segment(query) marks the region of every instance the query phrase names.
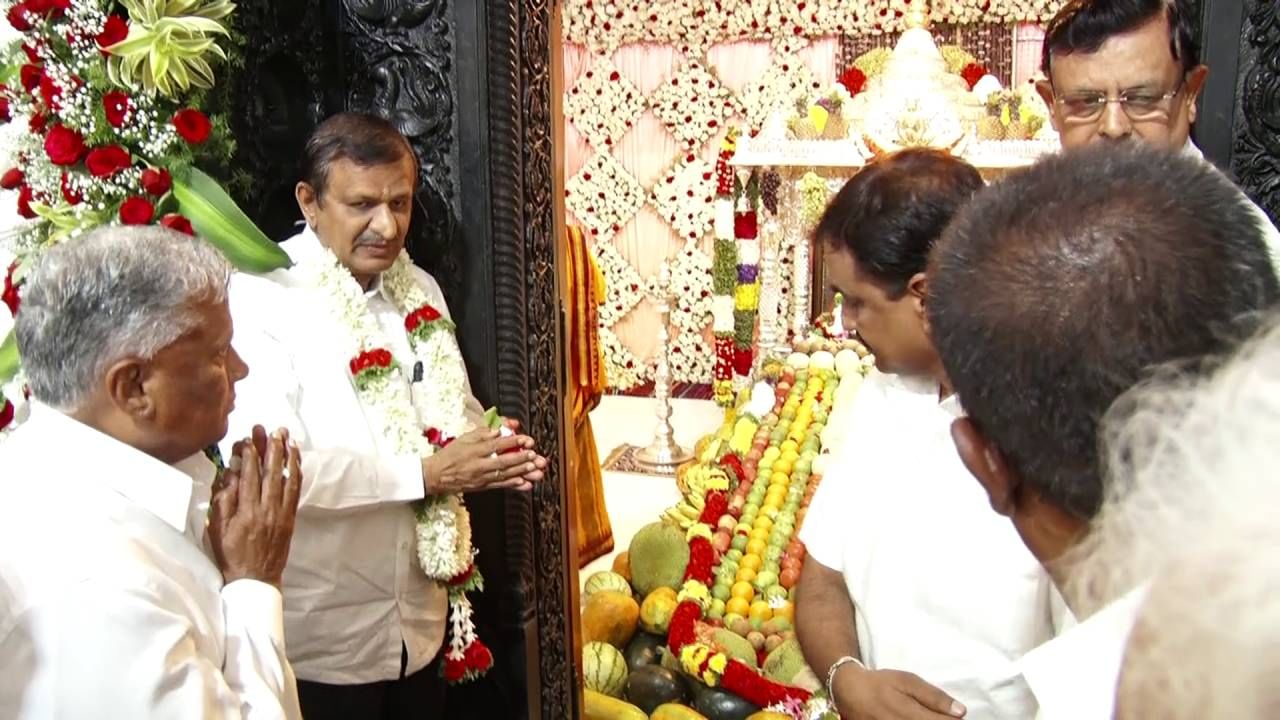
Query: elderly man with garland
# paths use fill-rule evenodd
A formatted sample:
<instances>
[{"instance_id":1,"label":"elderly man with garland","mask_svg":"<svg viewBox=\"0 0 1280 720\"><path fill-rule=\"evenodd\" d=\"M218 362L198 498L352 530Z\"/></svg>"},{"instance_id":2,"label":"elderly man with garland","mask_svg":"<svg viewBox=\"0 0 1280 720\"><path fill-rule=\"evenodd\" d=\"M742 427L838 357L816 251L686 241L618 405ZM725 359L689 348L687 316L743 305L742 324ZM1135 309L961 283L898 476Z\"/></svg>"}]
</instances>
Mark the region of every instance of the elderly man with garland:
<instances>
[{"instance_id":1,"label":"elderly man with garland","mask_svg":"<svg viewBox=\"0 0 1280 720\"><path fill-rule=\"evenodd\" d=\"M234 445L235 455L222 476L202 451L224 438L237 384L248 370L234 349L226 294L230 268L216 250L199 240L162 228L114 227L57 246L44 254L28 277L15 325L33 398L30 417L0 448L0 718L38 719L139 718L299 718L299 706L293 674L286 658L280 585L289 550L301 479L297 450L281 432L268 439L261 427Z\"/></svg>"},{"instance_id":2,"label":"elderly man with garland","mask_svg":"<svg viewBox=\"0 0 1280 720\"><path fill-rule=\"evenodd\" d=\"M371 116L344 112L320 124L306 144L296 196L307 227L282 245L294 264L264 276L235 276L232 311L238 322L237 345L255 369L242 394L247 399L231 422L261 417L287 427L304 451L304 476L294 555L285 571L285 627L306 718L419 718L440 710L445 680L456 682L483 674L493 661L474 632L467 592L480 586L462 492L493 489L528 490L547 466L529 437L490 427L472 393L445 301L436 280L413 264L404 250L417 179L417 160L407 140L387 121Z\"/></svg>"},{"instance_id":3,"label":"elderly man with garland","mask_svg":"<svg viewBox=\"0 0 1280 720\"><path fill-rule=\"evenodd\" d=\"M1194 35L1192 9L1185 0L1070 0L1047 26L1043 45L1041 70L1048 79L1037 83L1038 92L1051 109L1050 117L1065 150L1093 144L1137 141L1200 159L1204 157L1189 137L1197 114L1196 102L1209 70L1199 60L1199 48ZM1264 211L1251 202L1255 220L1263 231L1275 266L1280 269L1280 233Z\"/></svg>"}]
</instances>

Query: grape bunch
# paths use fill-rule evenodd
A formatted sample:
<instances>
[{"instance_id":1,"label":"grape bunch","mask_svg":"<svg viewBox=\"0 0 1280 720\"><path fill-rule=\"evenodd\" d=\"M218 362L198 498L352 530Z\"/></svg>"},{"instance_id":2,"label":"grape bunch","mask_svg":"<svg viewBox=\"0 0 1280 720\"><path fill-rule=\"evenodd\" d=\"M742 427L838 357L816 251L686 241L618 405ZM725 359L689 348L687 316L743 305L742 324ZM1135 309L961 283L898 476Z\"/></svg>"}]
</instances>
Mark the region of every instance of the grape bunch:
<instances>
[{"instance_id":1,"label":"grape bunch","mask_svg":"<svg viewBox=\"0 0 1280 720\"><path fill-rule=\"evenodd\" d=\"M761 199L764 206L772 215L777 215L778 211L778 194L781 184L781 178L778 172L773 169L769 169L763 176L761 184Z\"/></svg>"}]
</instances>

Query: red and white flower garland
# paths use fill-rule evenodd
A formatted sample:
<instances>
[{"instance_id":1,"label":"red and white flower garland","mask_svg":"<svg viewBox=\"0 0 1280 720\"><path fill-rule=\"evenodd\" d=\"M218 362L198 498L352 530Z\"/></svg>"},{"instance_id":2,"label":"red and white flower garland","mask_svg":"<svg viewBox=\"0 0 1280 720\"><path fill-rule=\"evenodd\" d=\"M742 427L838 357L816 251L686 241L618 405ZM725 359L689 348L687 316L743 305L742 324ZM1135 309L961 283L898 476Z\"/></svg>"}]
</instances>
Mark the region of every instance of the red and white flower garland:
<instances>
[{"instance_id":1,"label":"red and white flower garland","mask_svg":"<svg viewBox=\"0 0 1280 720\"><path fill-rule=\"evenodd\" d=\"M465 416L466 370L453 333L454 327L430 302L413 275L411 261L404 251L382 278L387 293L405 318L405 328L416 362L430 369L430 380L420 384L422 393L411 393L377 321L369 311L362 288L329 249L321 248L297 265L298 272L328 306L327 310L349 330L350 372L362 404L377 411L381 433L399 453L427 456L470 428ZM449 600L449 631L442 672L451 684L483 676L492 665L492 655L476 635L468 592L482 590L482 578L474 563L476 552L471 544L470 518L460 494L427 497L417 508L417 556L425 575L446 588Z\"/></svg>"}]
</instances>

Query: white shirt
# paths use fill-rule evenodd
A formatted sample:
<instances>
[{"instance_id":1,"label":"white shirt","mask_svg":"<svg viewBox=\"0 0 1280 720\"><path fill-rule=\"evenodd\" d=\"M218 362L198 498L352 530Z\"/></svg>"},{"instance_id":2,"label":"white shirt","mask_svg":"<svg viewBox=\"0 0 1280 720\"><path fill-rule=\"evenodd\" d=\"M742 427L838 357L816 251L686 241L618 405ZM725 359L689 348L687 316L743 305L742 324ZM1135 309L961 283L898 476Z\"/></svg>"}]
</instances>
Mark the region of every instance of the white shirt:
<instances>
[{"instance_id":1,"label":"white shirt","mask_svg":"<svg viewBox=\"0 0 1280 720\"><path fill-rule=\"evenodd\" d=\"M1028 653L1020 662L1023 675L1036 697L1040 707L1039 720L1112 720L1116 688L1129 636L1146 593L1146 586L1134 590L1102 609L1056 638Z\"/></svg>"},{"instance_id":2,"label":"white shirt","mask_svg":"<svg viewBox=\"0 0 1280 720\"><path fill-rule=\"evenodd\" d=\"M259 581L240 580L224 586L221 574L201 548L213 467L202 455L183 463L195 476L165 464L38 403L29 419L0 448L0 673L0 718L300 718L295 682L285 655L280 591Z\"/></svg>"},{"instance_id":3,"label":"white shirt","mask_svg":"<svg viewBox=\"0 0 1280 720\"><path fill-rule=\"evenodd\" d=\"M800 533L811 559L842 573L854 604L861 659L871 669L909 670L966 705L967 720L1024 719L1035 715L1035 700L1018 673L1017 659L1053 636L1052 583L1006 519L992 511L987 496L961 462L950 435L951 422L963 413L955 395L939 403L937 385L873 372L857 394L848 433L814 499Z\"/></svg>"},{"instance_id":4,"label":"white shirt","mask_svg":"<svg viewBox=\"0 0 1280 720\"><path fill-rule=\"evenodd\" d=\"M380 434L375 408L364 407L351 380L345 350L348 328L329 315L317 289L303 285L296 270L279 270L264 276L235 274L229 290L236 348L251 370L240 384L223 454L235 439L247 436L255 423L270 429L285 426L300 445L304 478L293 544L284 577L284 616L291 661L299 679L345 685L396 679L400 676L402 642L408 653L407 674L420 670L434 658L442 644L446 614L446 591L426 577L417 561L413 502L425 497L420 457L399 455ZM399 311L377 284L365 297L403 371L410 372L415 362ZM313 233L306 231L281 246L296 261L322 249ZM437 282L417 267L414 271L431 304L446 317L450 315ZM468 390L468 411L475 421L483 412Z\"/></svg>"},{"instance_id":5,"label":"white shirt","mask_svg":"<svg viewBox=\"0 0 1280 720\"><path fill-rule=\"evenodd\" d=\"M1259 227L1264 235L1264 239L1270 251L1272 261L1278 275L1280 275L1280 230L1278 230L1264 210L1255 203L1240 189L1241 196L1248 202L1254 213ZM1216 166L1204 159L1202 153L1189 138L1183 150L1184 154L1201 160L1218 171Z\"/></svg>"}]
</instances>

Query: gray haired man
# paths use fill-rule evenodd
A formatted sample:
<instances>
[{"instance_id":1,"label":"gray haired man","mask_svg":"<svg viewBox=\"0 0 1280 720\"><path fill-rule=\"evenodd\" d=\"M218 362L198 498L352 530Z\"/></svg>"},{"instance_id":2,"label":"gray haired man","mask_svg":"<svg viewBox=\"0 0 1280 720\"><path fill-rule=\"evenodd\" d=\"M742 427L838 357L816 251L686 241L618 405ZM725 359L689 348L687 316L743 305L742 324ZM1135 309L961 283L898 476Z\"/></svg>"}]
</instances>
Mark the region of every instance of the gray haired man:
<instances>
[{"instance_id":1,"label":"gray haired man","mask_svg":"<svg viewBox=\"0 0 1280 720\"><path fill-rule=\"evenodd\" d=\"M98 231L47 251L30 276L16 320L17 337L34 399L31 416L0 448L0 668L0 718L298 718L295 677L285 657L280 580L289 550L301 480L298 451L282 432L268 438L261 428L236 445L230 468L215 483L216 467L200 451L223 438L237 383L249 370L231 346L232 328L226 294L230 268L215 250L200 240L160 228L117 227Z\"/></svg>"}]
</instances>

